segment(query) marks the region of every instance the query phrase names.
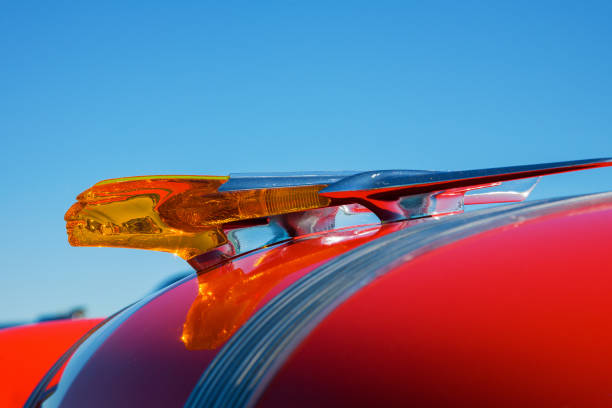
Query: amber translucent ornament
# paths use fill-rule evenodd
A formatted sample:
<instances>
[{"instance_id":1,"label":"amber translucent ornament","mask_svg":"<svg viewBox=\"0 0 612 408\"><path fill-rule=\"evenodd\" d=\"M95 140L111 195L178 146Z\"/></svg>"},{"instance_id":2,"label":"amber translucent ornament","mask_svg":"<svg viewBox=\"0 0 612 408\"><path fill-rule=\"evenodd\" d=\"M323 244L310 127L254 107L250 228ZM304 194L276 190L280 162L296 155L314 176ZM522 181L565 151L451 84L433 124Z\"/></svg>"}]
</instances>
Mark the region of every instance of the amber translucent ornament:
<instances>
[{"instance_id":1,"label":"amber translucent ornament","mask_svg":"<svg viewBox=\"0 0 612 408\"><path fill-rule=\"evenodd\" d=\"M171 252L185 259L189 259L226 243L227 239L221 226L226 223L323 207L329 204L330 199L318 196L319 192L325 185L226 192L218 192L218 187L226 181L228 177L206 176L146 176L111 180L100 182L78 196L77 201L68 211L65 216L70 244L74 246L101 246L135 248Z\"/></svg>"}]
</instances>

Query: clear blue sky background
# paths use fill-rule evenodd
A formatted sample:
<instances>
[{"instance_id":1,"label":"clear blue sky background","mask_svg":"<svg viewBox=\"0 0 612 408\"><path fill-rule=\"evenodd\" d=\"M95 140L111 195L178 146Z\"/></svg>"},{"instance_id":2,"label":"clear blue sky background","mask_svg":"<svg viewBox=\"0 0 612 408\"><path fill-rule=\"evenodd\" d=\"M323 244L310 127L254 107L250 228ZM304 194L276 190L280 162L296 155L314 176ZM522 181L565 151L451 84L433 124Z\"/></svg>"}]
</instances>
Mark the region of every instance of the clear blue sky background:
<instances>
[{"instance_id":1,"label":"clear blue sky background","mask_svg":"<svg viewBox=\"0 0 612 408\"><path fill-rule=\"evenodd\" d=\"M187 268L183 261L167 254L133 250L68 247L62 216L77 194L101 179L142 174L227 174L231 172L406 168L465 169L564 160L612 155L612 2L515 1L511 2L314 2L195 2L190 4L146 2L4 2L0 7L0 121L2 186L0 252L0 321L28 318L85 304L90 315L106 315L149 292L164 277ZM612 169L553 176L541 182L533 198L612 190Z\"/></svg>"}]
</instances>

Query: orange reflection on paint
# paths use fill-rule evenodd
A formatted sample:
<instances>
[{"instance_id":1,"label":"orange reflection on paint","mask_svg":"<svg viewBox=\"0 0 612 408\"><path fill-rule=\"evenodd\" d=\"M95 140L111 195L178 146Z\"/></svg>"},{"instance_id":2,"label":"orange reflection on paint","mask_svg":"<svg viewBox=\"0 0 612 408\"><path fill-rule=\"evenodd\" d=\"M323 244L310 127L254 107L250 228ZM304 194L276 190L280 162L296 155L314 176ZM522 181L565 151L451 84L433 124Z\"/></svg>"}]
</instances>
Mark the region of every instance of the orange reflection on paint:
<instances>
[{"instance_id":1,"label":"orange reflection on paint","mask_svg":"<svg viewBox=\"0 0 612 408\"><path fill-rule=\"evenodd\" d=\"M198 293L188 312L183 328L181 339L188 350L216 349L225 343L251 316L260 307L271 297L321 263L375 238L387 234L407 224L399 224L338 231L304 240L235 260L198 276Z\"/></svg>"}]
</instances>

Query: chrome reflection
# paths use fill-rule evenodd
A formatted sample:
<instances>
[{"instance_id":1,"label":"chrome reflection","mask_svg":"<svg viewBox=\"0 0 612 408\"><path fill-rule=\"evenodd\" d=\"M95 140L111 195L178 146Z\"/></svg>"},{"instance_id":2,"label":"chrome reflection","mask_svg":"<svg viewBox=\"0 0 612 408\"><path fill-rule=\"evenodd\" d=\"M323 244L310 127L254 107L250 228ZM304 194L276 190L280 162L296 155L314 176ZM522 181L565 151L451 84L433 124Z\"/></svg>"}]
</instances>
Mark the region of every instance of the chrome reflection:
<instances>
[{"instance_id":1,"label":"chrome reflection","mask_svg":"<svg viewBox=\"0 0 612 408\"><path fill-rule=\"evenodd\" d=\"M231 173L228 181L221 186L218 191L222 192L269 188L289 187L322 184L328 185L334 183L357 173L353 171L312 171L306 172L250 173Z\"/></svg>"},{"instance_id":2,"label":"chrome reflection","mask_svg":"<svg viewBox=\"0 0 612 408\"><path fill-rule=\"evenodd\" d=\"M337 206L314 209L305 211L267 217L242 223L226 224L223 228L223 234L228 237L228 242L208 252L192 258L188 262L196 271L201 272L216 266L229 259L255 250L286 241L293 238L306 236L339 228L344 228L370 224L380 223L379 219L371 212L364 207L357 205ZM340 219L340 226L336 223Z\"/></svg>"},{"instance_id":3,"label":"chrome reflection","mask_svg":"<svg viewBox=\"0 0 612 408\"><path fill-rule=\"evenodd\" d=\"M520 202L526 199L537 185L541 177L523 179L507 181L496 185L481 189L477 189L466 192L464 199L464 205L483 204L490 204L503 203Z\"/></svg>"}]
</instances>

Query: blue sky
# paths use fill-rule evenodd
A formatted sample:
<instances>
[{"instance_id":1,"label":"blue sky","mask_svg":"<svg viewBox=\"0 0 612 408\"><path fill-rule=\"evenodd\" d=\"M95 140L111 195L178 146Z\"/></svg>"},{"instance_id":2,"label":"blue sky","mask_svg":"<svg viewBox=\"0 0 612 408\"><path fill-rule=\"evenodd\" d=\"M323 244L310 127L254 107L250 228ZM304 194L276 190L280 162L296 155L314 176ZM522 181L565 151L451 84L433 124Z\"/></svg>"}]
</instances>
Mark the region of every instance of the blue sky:
<instances>
[{"instance_id":1,"label":"blue sky","mask_svg":"<svg viewBox=\"0 0 612 408\"><path fill-rule=\"evenodd\" d=\"M0 208L4 233L0 237L0 321L32 318L38 315L85 304L90 315L106 315L145 294L168 274L187 269L183 261L167 254L123 249L71 248L66 242L63 215L78 193L101 179L144 174L225 174L236 172L410 168L451 170L612 156L612 3L608 2L425 2L239 2L229 1L217 3L97 2L16 2L0 6L0 135L2 142L3 193ZM548 177L536 188L533 198L612 190L612 169L603 169Z\"/></svg>"}]
</instances>

